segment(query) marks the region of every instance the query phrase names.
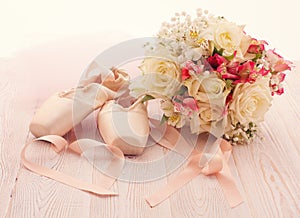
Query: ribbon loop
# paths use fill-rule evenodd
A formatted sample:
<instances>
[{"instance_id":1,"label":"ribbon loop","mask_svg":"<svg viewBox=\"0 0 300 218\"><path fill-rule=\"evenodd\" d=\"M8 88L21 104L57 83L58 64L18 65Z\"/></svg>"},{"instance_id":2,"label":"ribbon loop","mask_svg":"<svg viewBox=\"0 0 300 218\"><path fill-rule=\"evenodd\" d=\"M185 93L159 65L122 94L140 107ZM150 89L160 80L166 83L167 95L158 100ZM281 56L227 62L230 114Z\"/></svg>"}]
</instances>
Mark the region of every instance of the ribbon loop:
<instances>
[{"instance_id":1,"label":"ribbon loop","mask_svg":"<svg viewBox=\"0 0 300 218\"><path fill-rule=\"evenodd\" d=\"M168 184L164 187L151 196L146 198L147 203L152 207L156 206L168 198L168 197L200 174L206 175L207 176L212 175L216 176L224 192L226 198L230 206L234 207L243 202L243 200L237 188L232 175L229 169L227 162L229 158L231 153L232 147L229 142L222 139L217 139L214 144L218 146L217 153L203 153L198 151L194 149L190 154L187 165L179 175L174 179L168 182ZM183 144L188 144L174 127L168 126L164 137L160 141L155 141L162 146L175 151L175 152L179 152L182 150L175 146L176 142L173 140L181 138ZM169 139L172 139L172 143L170 143ZM157 138L153 137L154 141ZM201 144L201 141L196 142Z\"/></svg>"},{"instance_id":2,"label":"ribbon loop","mask_svg":"<svg viewBox=\"0 0 300 218\"><path fill-rule=\"evenodd\" d=\"M203 154L203 156L207 156L206 158L210 161L202 168L201 173L205 175L210 175L215 174L221 171L223 167L223 161L222 157L218 154L213 155L211 154Z\"/></svg>"},{"instance_id":3,"label":"ribbon loop","mask_svg":"<svg viewBox=\"0 0 300 218\"><path fill-rule=\"evenodd\" d=\"M45 141L51 143L53 145L53 149L58 153L64 148L67 147L68 143L65 139L60 136L56 135L47 135L33 140L36 141Z\"/></svg>"},{"instance_id":4,"label":"ribbon loop","mask_svg":"<svg viewBox=\"0 0 300 218\"><path fill-rule=\"evenodd\" d=\"M124 156L120 154L123 153L117 148L112 148L108 145L108 149L122 161L115 161L114 159L108 167L110 171L115 173L115 177L108 176L102 174L101 180L101 185L97 185L88 183L77 179L73 177L55 170L44 167L29 161L26 157L26 151L28 147L32 142L36 141L44 141L48 142L52 144L55 151L58 152L65 148L69 146L66 140L63 137L55 135L47 135L42 137L34 139L31 143L25 145L21 152L21 159L24 166L31 171L75 188L85 191L104 196L118 195L109 189L113 184L121 171L123 167L124 161ZM87 150L97 146L104 146L104 144L90 139L84 139L77 141L73 142L69 147L73 151L79 154ZM83 147L79 146L79 142L81 146Z\"/></svg>"},{"instance_id":5,"label":"ribbon loop","mask_svg":"<svg viewBox=\"0 0 300 218\"><path fill-rule=\"evenodd\" d=\"M161 203L171 195L200 174L208 176L215 175L223 190L226 198L231 207L235 207L243 201L241 196L235 184L234 179L227 163L230 157L232 148L229 142L222 139L217 139L214 144L218 148L216 153L200 152L193 148L187 155L186 151L190 146L174 127L166 126L164 134L162 135L155 134L155 121L149 120L154 124L154 128L152 128L150 134L155 142L166 148L176 152L187 158L187 165L179 174L176 178L170 181L166 186L162 188L156 193L145 199L152 208ZM73 177L51 169L40 166L27 160L26 155L26 149L30 143L26 144L21 153L21 158L25 167L34 172L73 187L96 194L104 196L117 195L117 193L109 190L121 173L123 168L125 159L124 154L118 147L106 144L90 139L80 139L70 144L62 137L57 135L45 135L32 141L45 141L51 143L56 152L60 152L63 148L67 148L80 155L85 152L92 151L94 152L93 148L101 147L110 151L113 157L107 168L107 173L100 176L101 185L96 185L81 181ZM197 140L197 147L201 147L199 143L204 143L200 140Z\"/></svg>"}]
</instances>

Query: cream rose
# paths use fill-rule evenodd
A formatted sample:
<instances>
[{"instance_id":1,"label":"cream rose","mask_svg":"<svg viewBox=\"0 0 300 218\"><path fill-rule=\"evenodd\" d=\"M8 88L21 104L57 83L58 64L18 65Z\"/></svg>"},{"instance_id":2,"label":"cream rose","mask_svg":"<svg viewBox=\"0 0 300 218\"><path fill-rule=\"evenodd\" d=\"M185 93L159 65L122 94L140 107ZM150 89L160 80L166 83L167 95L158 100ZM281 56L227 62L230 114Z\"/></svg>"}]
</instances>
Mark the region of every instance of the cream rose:
<instances>
[{"instance_id":1,"label":"cream rose","mask_svg":"<svg viewBox=\"0 0 300 218\"><path fill-rule=\"evenodd\" d=\"M161 58L156 58L152 57L154 58L146 58L140 66L139 68L140 68L143 74L147 74L151 73L164 75L170 77L170 78L180 82L181 78L180 75L180 71L179 67L175 62Z\"/></svg>"},{"instance_id":2,"label":"cream rose","mask_svg":"<svg viewBox=\"0 0 300 218\"><path fill-rule=\"evenodd\" d=\"M171 61L161 59L157 58L146 58L143 62L140 68L143 74L140 78L138 78L134 81L130 87L132 91L137 91L141 94L143 91L156 92L163 95L168 96L172 96L179 89L181 77L180 70L178 65Z\"/></svg>"},{"instance_id":3,"label":"cream rose","mask_svg":"<svg viewBox=\"0 0 300 218\"><path fill-rule=\"evenodd\" d=\"M249 122L253 122L257 124L259 122L263 121L265 113L266 113L271 105L271 101L272 99L270 90L269 85L269 78L259 78L254 84L246 83L242 84L238 84L235 88L233 95L232 101L229 106L229 113L232 123L235 124L239 122L243 125L248 125Z\"/></svg>"},{"instance_id":4,"label":"cream rose","mask_svg":"<svg viewBox=\"0 0 300 218\"><path fill-rule=\"evenodd\" d=\"M216 76L209 75L207 76L193 76L193 77L189 79L184 81L184 85L188 88L188 91L189 95L193 96L196 100L203 102L211 102L217 99L224 98L225 93L224 92L225 87L226 85L224 81L216 77Z\"/></svg>"},{"instance_id":5,"label":"cream rose","mask_svg":"<svg viewBox=\"0 0 300 218\"><path fill-rule=\"evenodd\" d=\"M243 26L239 26L233 23L225 21L220 21L222 22L217 23L214 30L214 42L217 49L224 49L224 53L222 53L226 56L232 55L235 51L237 51L241 53L240 45L245 35L243 31Z\"/></svg>"},{"instance_id":6,"label":"cream rose","mask_svg":"<svg viewBox=\"0 0 300 218\"><path fill-rule=\"evenodd\" d=\"M158 58L146 58L143 62L140 68L143 74L143 75L136 78L132 80L130 86L129 85L131 95L135 97L148 92L154 92L169 97L173 95L179 89L180 85L180 78L181 80L180 71L178 65L171 61Z\"/></svg>"},{"instance_id":7,"label":"cream rose","mask_svg":"<svg viewBox=\"0 0 300 218\"><path fill-rule=\"evenodd\" d=\"M219 104L200 103L199 106L199 113L193 116L190 123L191 132L194 133L199 134L205 132L223 132L224 128L225 128L225 124L223 125L224 122L226 118L224 115L225 102L225 98L224 101ZM223 128L217 131L212 129L214 128L218 128Z\"/></svg>"}]
</instances>

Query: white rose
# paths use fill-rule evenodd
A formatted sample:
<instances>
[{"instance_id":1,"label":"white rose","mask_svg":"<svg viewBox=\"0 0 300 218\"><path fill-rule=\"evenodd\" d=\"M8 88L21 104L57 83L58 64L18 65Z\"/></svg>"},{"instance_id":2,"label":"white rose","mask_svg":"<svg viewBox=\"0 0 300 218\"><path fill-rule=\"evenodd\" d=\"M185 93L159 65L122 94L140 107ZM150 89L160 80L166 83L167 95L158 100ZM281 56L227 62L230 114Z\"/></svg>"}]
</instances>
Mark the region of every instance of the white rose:
<instances>
[{"instance_id":1,"label":"white rose","mask_svg":"<svg viewBox=\"0 0 300 218\"><path fill-rule=\"evenodd\" d=\"M265 113L266 113L271 105L271 101L272 99L270 90L269 85L269 78L259 78L255 83L251 84L250 83L238 84L235 88L232 99L232 101L229 106L229 113L232 123L235 124L239 122L243 125L248 125L249 122L257 123L263 121Z\"/></svg>"},{"instance_id":2,"label":"white rose","mask_svg":"<svg viewBox=\"0 0 300 218\"><path fill-rule=\"evenodd\" d=\"M220 79L215 76L210 74L211 75L205 76L194 76L184 81L184 85L188 88L188 91L189 95L193 96L196 100L203 102L208 102L213 101L216 99L224 98L225 93L224 92L225 87L226 85L224 81Z\"/></svg>"},{"instance_id":3,"label":"white rose","mask_svg":"<svg viewBox=\"0 0 300 218\"><path fill-rule=\"evenodd\" d=\"M144 59L143 63L139 66L143 74L147 74L152 73L165 75L169 77L178 81L182 80L181 79L180 74L181 76L179 66L174 62L173 61L162 58L158 58L152 57L154 58L148 58Z\"/></svg>"},{"instance_id":4,"label":"white rose","mask_svg":"<svg viewBox=\"0 0 300 218\"><path fill-rule=\"evenodd\" d=\"M243 31L243 26L239 26L233 23L225 21L220 21L222 22L217 23L215 27L214 34L214 42L217 49L224 49L223 55L227 56L231 55L235 52L233 51L238 51L238 53L242 53L240 47L241 42L245 35Z\"/></svg>"},{"instance_id":5,"label":"white rose","mask_svg":"<svg viewBox=\"0 0 300 218\"><path fill-rule=\"evenodd\" d=\"M155 58L146 58L140 67L141 71L142 71L143 75L136 78L132 81L129 87L131 91L131 95L138 96L147 92L153 92L170 97L179 89L181 76L180 71L178 65L171 61Z\"/></svg>"}]
</instances>

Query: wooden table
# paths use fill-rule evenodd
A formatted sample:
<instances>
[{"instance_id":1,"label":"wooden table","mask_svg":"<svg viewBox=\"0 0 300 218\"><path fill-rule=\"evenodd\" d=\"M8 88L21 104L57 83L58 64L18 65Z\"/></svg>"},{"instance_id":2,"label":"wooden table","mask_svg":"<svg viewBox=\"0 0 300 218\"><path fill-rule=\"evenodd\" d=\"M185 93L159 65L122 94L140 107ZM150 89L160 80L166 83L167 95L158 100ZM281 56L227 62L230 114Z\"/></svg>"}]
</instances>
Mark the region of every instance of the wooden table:
<instances>
[{"instance_id":1,"label":"wooden table","mask_svg":"<svg viewBox=\"0 0 300 218\"><path fill-rule=\"evenodd\" d=\"M263 138L248 146L235 146L230 161L230 166L245 202L232 210L228 205L220 186L214 176L207 177L200 175L195 179L164 202L155 208L150 208L144 200L144 197L166 184L173 174L156 181L145 183L131 183L118 181L112 188L120 194L116 197L100 197L80 191L39 175L34 174L23 167L20 161L20 152L25 143L34 137L28 131L29 123L36 109L49 94L70 87L76 83L83 69L99 51L99 41L81 46L78 39L61 44L57 42L19 53L16 57L8 59L1 59L0 64L0 200L0 217L165 217L280 217L300 217L300 142L297 138L300 134L300 70L296 68L287 75L284 95L275 97L272 108L267 114L263 124L261 134ZM68 152L64 152L58 155L45 143L38 143L31 146L28 157L37 163L59 170L90 182L97 183L99 174L85 159ZM165 151L160 147L156 146L148 149L144 155L135 159L139 160L150 160ZM166 170L170 164L166 162L161 168ZM132 173L144 173L133 168ZM61 80L62 74L65 79Z\"/></svg>"}]
</instances>

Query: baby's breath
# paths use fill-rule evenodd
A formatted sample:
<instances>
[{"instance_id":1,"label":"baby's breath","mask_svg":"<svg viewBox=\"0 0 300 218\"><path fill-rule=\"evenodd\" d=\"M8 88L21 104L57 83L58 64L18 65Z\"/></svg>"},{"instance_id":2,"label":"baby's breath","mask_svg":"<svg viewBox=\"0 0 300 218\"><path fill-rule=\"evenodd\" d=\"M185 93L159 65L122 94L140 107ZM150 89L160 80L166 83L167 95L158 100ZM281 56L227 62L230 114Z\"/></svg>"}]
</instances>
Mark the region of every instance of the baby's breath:
<instances>
[{"instance_id":1,"label":"baby's breath","mask_svg":"<svg viewBox=\"0 0 300 218\"><path fill-rule=\"evenodd\" d=\"M233 145L242 144L249 144L252 142L256 135L258 129L257 125L252 122L251 122L247 125L246 126L239 123L238 123L235 125L231 125L231 130L230 130L222 136L225 139L232 143Z\"/></svg>"}]
</instances>

